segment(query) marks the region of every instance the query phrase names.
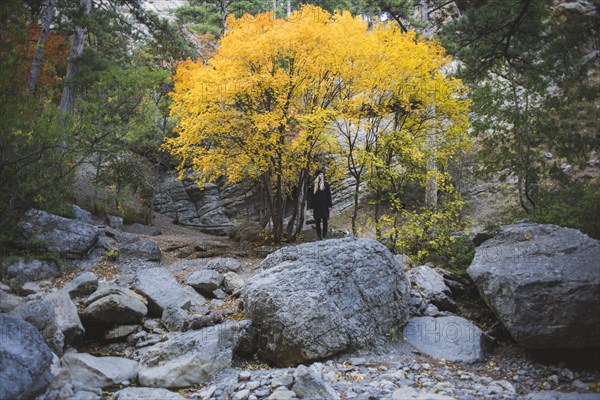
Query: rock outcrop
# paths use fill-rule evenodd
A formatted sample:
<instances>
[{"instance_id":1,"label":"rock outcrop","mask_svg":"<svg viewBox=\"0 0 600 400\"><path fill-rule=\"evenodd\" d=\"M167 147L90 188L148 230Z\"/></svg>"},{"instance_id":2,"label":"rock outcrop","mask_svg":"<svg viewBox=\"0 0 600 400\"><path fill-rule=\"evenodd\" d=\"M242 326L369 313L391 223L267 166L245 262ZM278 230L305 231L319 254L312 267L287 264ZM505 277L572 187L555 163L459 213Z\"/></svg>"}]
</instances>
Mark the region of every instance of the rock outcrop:
<instances>
[{"instance_id":1,"label":"rock outcrop","mask_svg":"<svg viewBox=\"0 0 600 400\"><path fill-rule=\"evenodd\" d=\"M404 325L408 317L409 295L409 284L400 265L391 253L381 244L372 240L347 238L305 244L284 248L269 255L262 263L263 271L249 280L243 292L243 299L246 314L254 323L258 333L258 342L261 355L277 365L287 366L331 356L345 351L373 346L391 330Z\"/></svg>"},{"instance_id":2,"label":"rock outcrop","mask_svg":"<svg viewBox=\"0 0 600 400\"><path fill-rule=\"evenodd\" d=\"M527 348L576 348L597 347L600 342L600 314L596 311L600 295L600 242L589 237L576 230L556 226L523 222L503 227L498 234L478 247L468 273L477 286L482 297L517 342Z\"/></svg>"}]
</instances>

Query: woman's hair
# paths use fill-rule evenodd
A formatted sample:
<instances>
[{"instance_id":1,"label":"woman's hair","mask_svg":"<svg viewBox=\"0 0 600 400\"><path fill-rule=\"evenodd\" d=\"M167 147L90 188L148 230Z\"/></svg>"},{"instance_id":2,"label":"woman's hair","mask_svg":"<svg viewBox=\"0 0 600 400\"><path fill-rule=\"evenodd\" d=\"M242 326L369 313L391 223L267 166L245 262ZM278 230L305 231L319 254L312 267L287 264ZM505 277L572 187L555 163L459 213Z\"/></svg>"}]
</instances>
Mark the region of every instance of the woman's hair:
<instances>
[{"instance_id":1,"label":"woman's hair","mask_svg":"<svg viewBox=\"0 0 600 400\"><path fill-rule=\"evenodd\" d=\"M321 174L324 173L320 170L318 170L314 181L313 184L313 193L316 193L318 189L319 190L325 190L325 181L324 174L322 180L321 178Z\"/></svg>"}]
</instances>

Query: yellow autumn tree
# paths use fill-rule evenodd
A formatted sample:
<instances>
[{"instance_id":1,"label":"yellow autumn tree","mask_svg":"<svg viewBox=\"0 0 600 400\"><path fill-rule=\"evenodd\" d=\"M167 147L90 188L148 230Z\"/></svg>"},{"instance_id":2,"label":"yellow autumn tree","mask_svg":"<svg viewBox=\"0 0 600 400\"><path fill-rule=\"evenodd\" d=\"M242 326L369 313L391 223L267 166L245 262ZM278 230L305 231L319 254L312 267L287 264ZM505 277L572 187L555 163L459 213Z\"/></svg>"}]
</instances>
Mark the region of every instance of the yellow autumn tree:
<instances>
[{"instance_id":1,"label":"yellow autumn tree","mask_svg":"<svg viewBox=\"0 0 600 400\"><path fill-rule=\"evenodd\" d=\"M178 121L176 136L166 141L165 148L180 159L180 171L193 170L200 184L224 176L232 183L249 177L260 178L266 190L268 211L274 239L280 241L285 235L283 216L286 198L293 198L293 211L301 210L309 173L314 167L316 157L344 141L344 123L357 131L364 142L364 131L370 131L398 160L426 158L420 134L432 129L443 131L435 153L441 158L444 148L465 132L466 112L460 96L464 93L460 83L444 77L439 69L448 62L440 46L417 39L414 33L404 34L391 24L379 23L370 28L367 22L346 12L332 15L316 6L304 6L284 20L274 19L272 13L228 19L226 31L216 55L207 63L187 61L180 64L174 78L172 114ZM358 163L380 164L379 157L365 151L355 154ZM286 231L291 235L295 219L297 231L303 226L302 213L294 212ZM436 115L429 116L433 107Z\"/></svg>"}]
</instances>

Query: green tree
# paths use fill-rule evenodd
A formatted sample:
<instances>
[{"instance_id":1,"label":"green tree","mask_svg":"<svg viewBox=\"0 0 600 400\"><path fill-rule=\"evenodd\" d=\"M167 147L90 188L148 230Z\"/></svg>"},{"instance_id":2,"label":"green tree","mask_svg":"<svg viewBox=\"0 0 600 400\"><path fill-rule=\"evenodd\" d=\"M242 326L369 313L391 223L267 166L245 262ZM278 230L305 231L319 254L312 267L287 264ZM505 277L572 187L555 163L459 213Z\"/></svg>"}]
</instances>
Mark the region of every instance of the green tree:
<instances>
[{"instance_id":1,"label":"green tree","mask_svg":"<svg viewBox=\"0 0 600 400\"><path fill-rule=\"evenodd\" d=\"M598 121L598 80L589 74L598 66L592 57L598 46L595 38L600 30L598 8L594 6L586 13L573 14L563 7L547 0L516 0L508 1L488 0L469 7L461 19L445 28L444 43L464 64L461 74L468 80L472 89L476 119L473 123L477 134L481 139L483 149L479 154L483 172L498 174L511 174L517 177L519 198L522 209L528 214L533 214L539 209L541 187L561 169L555 164L562 161L576 165L584 165L592 150L598 151L600 143L597 129L592 121ZM545 156L551 154L557 163L549 163Z\"/></svg>"}]
</instances>

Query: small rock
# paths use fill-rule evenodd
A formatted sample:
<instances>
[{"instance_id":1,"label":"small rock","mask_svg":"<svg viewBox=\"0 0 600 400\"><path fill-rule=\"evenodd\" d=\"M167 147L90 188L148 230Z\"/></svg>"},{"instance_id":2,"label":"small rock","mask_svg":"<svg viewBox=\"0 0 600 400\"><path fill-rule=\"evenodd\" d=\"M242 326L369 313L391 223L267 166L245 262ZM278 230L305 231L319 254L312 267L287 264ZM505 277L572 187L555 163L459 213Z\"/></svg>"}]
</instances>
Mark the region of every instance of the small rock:
<instances>
[{"instance_id":1,"label":"small rock","mask_svg":"<svg viewBox=\"0 0 600 400\"><path fill-rule=\"evenodd\" d=\"M580 390L585 391L589 390L589 386L581 380L577 379L578 380L574 380L572 383L573 388Z\"/></svg>"},{"instance_id":2,"label":"small rock","mask_svg":"<svg viewBox=\"0 0 600 400\"><path fill-rule=\"evenodd\" d=\"M232 294L242 289L245 284L243 280L237 273L233 272L228 272L224 274L223 285L226 292Z\"/></svg>"},{"instance_id":3,"label":"small rock","mask_svg":"<svg viewBox=\"0 0 600 400\"><path fill-rule=\"evenodd\" d=\"M221 273L215 270L206 269L204 270L196 271L189 275L186 279L186 283L203 294L208 295L217 289L223 283L224 277Z\"/></svg>"},{"instance_id":4,"label":"small rock","mask_svg":"<svg viewBox=\"0 0 600 400\"><path fill-rule=\"evenodd\" d=\"M241 263L234 258L230 258L226 257L224 258L216 258L209 261L206 266L207 269L215 270L219 272L224 274L228 272L237 272L241 271L242 267Z\"/></svg>"},{"instance_id":5,"label":"small rock","mask_svg":"<svg viewBox=\"0 0 600 400\"><path fill-rule=\"evenodd\" d=\"M238 377L238 381L241 382L249 381L250 380L252 375L251 374L249 371L243 371L239 373Z\"/></svg>"},{"instance_id":6,"label":"small rock","mask_svg":"<svg viewBox=\"0 0 600 400\"><path fill-rule=\"evenodd\" d=\"M81 274L65 285L64 290L69 294L71 298L86 296L92 294L98 287L98 277L94 274L88 271Z\"/></svg>"},{"instance_id":7,"label":"small rock","mask_svg":"<svg viewBox=\"0 0 600 400\"><path fill-rule=\"evenodd\" d=\"M203 400L207 400L212 397L217 389L217 386L213 385L212 385L202 389L199 393L200 398Z\"/></svg>"},{"instance_id":8,"label":"small rock","mask_svg":"<svg viewBox=\"0 0 600 400\"><path fill-rule=\"evenodd\" d=\"M120 339L128 336L138 331L140 327L139 325L121 325L123 326L118 326L110 330L105 333L105 340L111 340Z\"/></svg>"},{"instance_id":9,"label":"small rock","mask_svg":"<svg viewBox=\"0 0 600 400\"><path fill-rule=\"evenodd\" d=\"M106 224L112 228L122 230L124 225L122 217L112 215L108 215L106 218Z\"/></svg>"},{"instance_id":10,"label":"small rock","mask_svg":"<svg viewBox=\"0 0 600 400\"><path fill-rule=\"evenodd\" d=\"M161 318L166 328L171 332L175 331L179 331L183 330L187 321L188 316L186 312L182 309L174 305L169 305L164 308Z\"/></svg>"},{"instance_id":11,"label":"small rock","mask_svg":"<svg viewBox=\"0 0 600 400\"><path fill-rule=\"evenodd\" d=\"M509 382L505 380L499 380L492 383L502 388L505 391L511 393L516 393L516 391L513 385Z\"/></svg>"},{"instance_id":12,"label":"small rock","mask_svg":"<svg viewBox=\"0 0 600 400\"><path fill-rule=\"evenodd\" d=\"M276 390L268 397L268 400L290 400L296 397L296 393L287 389L283 388L280 388Z\"/></svg>"},{"instance_id":13,"label":"small rock","mask_svg":"<svg viewBox=\"0 0 600 400\"><path fill-rule=\"evenodd\" d=\"M290 375L286 374L281 375L274 377L271 381L271 387L275 388L279 387L283 387L290 388L293 383L293 377Z\"/></svg>"},{"instance_id":14,"label":"small rock","mask_svg":"<svg viewBox=\"0 0 600 400\"><path fill-rule=\"evenodd\" d=\"M266 389L259 389L261 390L256 390L254 393L257 397L262 398L269 396L270 392L271 394L270 390Z\"/></svg>"},{"instance_id":15,"label":"small rock","mask_svg":"<svg viewBox=\"0 0 600 400\"><path fill-rule=\"evenodd\" d=\"M246 389L245 389L238 392L233 396L232 400L247 400L250 394L250 390Z\"/></svg>"},{"instance_id":16,"label":"small rock","mask_svg":"<svg viewBox=\"0 0 600 400\"><path fill-rule=\"evenodd\" d=\"M560 376L561 378L566 381L570 382L574 380L575 378L574 373L567 368L563 368L560 374Z\"/></svg>"}]
</instances>

